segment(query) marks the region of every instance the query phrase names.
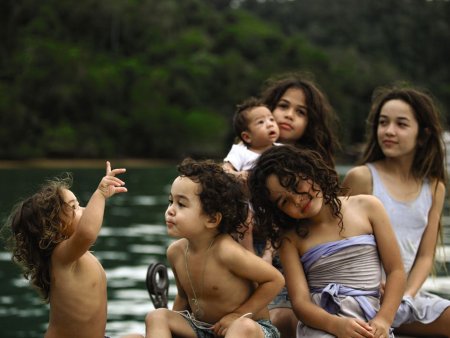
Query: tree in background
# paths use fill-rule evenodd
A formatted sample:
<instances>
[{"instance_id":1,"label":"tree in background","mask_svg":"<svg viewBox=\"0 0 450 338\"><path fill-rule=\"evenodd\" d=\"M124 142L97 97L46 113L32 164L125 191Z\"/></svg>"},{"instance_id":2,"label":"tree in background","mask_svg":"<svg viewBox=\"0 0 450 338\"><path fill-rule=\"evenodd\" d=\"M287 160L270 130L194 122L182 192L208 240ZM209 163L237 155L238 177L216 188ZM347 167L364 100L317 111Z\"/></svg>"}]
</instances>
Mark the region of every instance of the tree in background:
<instances>
[{"instance_id":1,"label":"tree in background","mask_svg":"<svg viewBox=\"0 0 450 338\"><path fill-rule=\"evenodd\" d=\"M341 139L345 149L349 150L354 143L361 142L372 90L377 86L400 80L410 81L430 89L445 108L450 106L450 74L447 61L450 37L450 3L446 1L430 1L384 0L376 1L344 0L335 3L325 0L207 1L196 0L132 1L115 0L59 1L5 0L0 3L0 121L0 159L128 157L177 159L187 155L223 158L232 136L231 118L235 105L244 98L258 93L265 79L273 75L289 71L310 71L328 95L340 117L342 126Z\"/></svg>"}]
</instances>

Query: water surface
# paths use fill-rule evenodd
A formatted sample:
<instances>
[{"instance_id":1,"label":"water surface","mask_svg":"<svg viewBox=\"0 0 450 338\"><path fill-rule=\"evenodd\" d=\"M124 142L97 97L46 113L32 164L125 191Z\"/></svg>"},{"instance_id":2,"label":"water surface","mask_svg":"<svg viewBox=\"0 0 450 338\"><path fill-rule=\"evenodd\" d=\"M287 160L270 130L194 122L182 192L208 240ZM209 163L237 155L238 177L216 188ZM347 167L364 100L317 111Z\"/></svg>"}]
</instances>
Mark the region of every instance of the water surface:
<instances>
[{"instance_id":1,"label":"water surface","mask_svg":"<svg viewBox=\"0 0 450 338\"><path fill-rule=\"evenodd\" d=\"M167 237L164 216L167 205L170 185L176 174L175 166L150 168L131 168L122 176L130 192L114 196L108 200L102 229L93 250L105 269L108 280L108 313L107 334L114 337L133 332L144 334L144 319L147 312L154 309L144 284L148 265L157 261L166 263L165 252L168 244L173 240ZM26 280L21 276L20 271L10 260L10 254L2 248L0 254L0 333L1 338L42 337L48 323L48 306L42 303L36 293L28 285ZM0 169L0 180L2 188L0 195L0 219L4 218L14 203L34 192L38 184L45 179L61 173L62 169ZM68 169L73 173L74 183L72 190L82 203L86 203L90 196L97 186L104 173L104 169ZM436 278L427 280L426 287L437 292L450 299L450 281L443 271L439 271ZM169 291L170 305L176 291L172 273L168 271L171 282ZM447 255L439 254L438 259L449 259L450 251L447 247ZM449 245L450 240L447 236L444 241ZM450 229L445 233L450 234Z\"/></svg>"}]
</instances>

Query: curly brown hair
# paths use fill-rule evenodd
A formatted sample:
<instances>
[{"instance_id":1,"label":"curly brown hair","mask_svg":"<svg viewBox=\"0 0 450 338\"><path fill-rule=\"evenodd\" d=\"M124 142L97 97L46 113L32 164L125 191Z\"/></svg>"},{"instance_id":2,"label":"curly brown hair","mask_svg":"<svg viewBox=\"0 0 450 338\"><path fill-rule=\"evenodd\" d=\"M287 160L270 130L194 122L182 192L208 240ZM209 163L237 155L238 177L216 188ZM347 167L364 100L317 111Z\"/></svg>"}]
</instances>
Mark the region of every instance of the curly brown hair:
<instances>
[{"instance_id":1,"label":"curly brown hair","mask_svg":"<svg viewBox=\"0 0 450 338\"><path fill-rule=\"evenodd\" d=\"M49 303L50 287L50 262L52 253L57 244L68 238L66 231L74 214L72 209L63 199L62 190L71 188L72 178L69 173L62 177L56 177L45 182L36 193L15 205L4 226L10 229L11 235L8 241L12 254L12 260L22 267L24 277L29 280L31 284L39 293L45 302Z\"/></svg>"},{"instance_id":2,"label":"curly brown hair","mask_svg":"<svg viewBox=\"0 0 450 338\"><path fill-rule=\"evenodd\" d=\"M219 227L219 232L239 236L241 239L248 228L246 221L248 213L248 203L242 190L240 182L232 175L225 172L221 165L211 160L206 160L198 161L187 157L178 167L179 174L189 178L201 186L199 197L204 213L209 216L214 217L217 213L221 213L222 217Z\"/></svg>"},{"instance_id":3,"label":"curly brown hair","mask_svg":"<svg viewBox=\"0 0 450 338\"><path fill-rule=\"evenodd\" d=\"M294 228L299 236L305 237L309 231L304 224L304 220L291 218L280 210L275 203L270 200L270 192L266 186L266 182L269 176L273 175L277 176L282 186L294 193L298 193L297 187L300 180L310 180L319 186L323 196L324 203L330 205L334 216L340 219L339 226L343 227L341 208L341 200L337 197L345 192L339 184L337 172L324 160L318 152L308 149L301 148L291 145L284 145L270 148L261 154L250 173L248 183L251 196L250 200L254 211L254 222L259 237L269 239L273 247L278 248L284 232Z\"/></svg>"}]
</instances>

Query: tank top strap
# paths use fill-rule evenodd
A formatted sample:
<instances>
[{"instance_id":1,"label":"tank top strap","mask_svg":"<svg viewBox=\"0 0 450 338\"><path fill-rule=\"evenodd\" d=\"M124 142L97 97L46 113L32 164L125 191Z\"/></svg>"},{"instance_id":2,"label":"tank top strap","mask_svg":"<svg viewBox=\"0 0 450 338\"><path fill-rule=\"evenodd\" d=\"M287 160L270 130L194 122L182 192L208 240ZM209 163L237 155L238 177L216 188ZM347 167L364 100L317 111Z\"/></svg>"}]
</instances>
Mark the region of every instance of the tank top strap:
<instances>
[{"instance_id":1,"label":"tank top strap","mask_svg":"<svg viewBox=\"0 0 450 338\"><path fill-rule=\"evenodd\" d=\"M366 163L365 165L369 168L372 178L372 195L376 196L383 202L400 202L392 198L382 181L379 173L373 163ZM431 204L430 184L428 178L425 178L422 183L419 194L415 200L415 202L419 201L423 201L427 204Z\"/></svg>"},{"instance_id":2,"label":"tank top strap","mask_svg":"<svg viewBox=\"0 0 450 338\"><path fill-rule=\"evenodd\" d=\"M432 204L432 194L429 179L424 179L419 193L415 199L410 201L399 201L393 198L389 193L373 163L367 163L366 165L369 169L372 175L372 181L373 189L372 194L378 198L383 204L388 215L399 244L406 272L409 273L412 267L425 229L428 223L428 214Z\"/></svg>"},{"instance_id":3,"label":"tank top strap","mask_svg":"<svg viewBox=\"0 0 450 338\"><path fill-rule=\"evenodd\" d=\"M390 197L385 188L377 169L375 167L372 163L366 163L366 165L369 169L371 173L372 179L372 195L377 196L382 202L388 200L390 200Z\"/></svg>"}]
</instances>

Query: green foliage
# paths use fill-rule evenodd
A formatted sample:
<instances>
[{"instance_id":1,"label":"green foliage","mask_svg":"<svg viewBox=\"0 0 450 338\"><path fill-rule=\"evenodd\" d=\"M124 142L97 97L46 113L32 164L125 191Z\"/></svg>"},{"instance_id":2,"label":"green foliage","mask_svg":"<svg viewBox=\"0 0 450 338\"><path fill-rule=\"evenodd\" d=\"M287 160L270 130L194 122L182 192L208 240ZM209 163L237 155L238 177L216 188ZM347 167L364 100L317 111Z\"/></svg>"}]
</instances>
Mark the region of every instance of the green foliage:
<instances>
[{"instance_id":1,"label":"green foliage","mask_svg":"<svg viewBox=\"0 0 450 338\"><path fill-rule=\"evenodd\" d=\"M450 105L450 75L447 58L450 53L450 1L367 0L315 1L247 0L232 1L170 0L159 1L113 0L59 1L4 0L0 6L0 123L7 128L0 128L0 159L23 159L41 157L154 157L175 159L188 155L222 157L232 142L231 118L236 104L248 96L258 94L264 81L270 76L291 71L309 71L329 97L341 120L341 139L345 149L363 140L364 122L368 112L371 93L375 87L402 80L426 87L434 93L445 113Z\"/></svg>"}]
</instances>

